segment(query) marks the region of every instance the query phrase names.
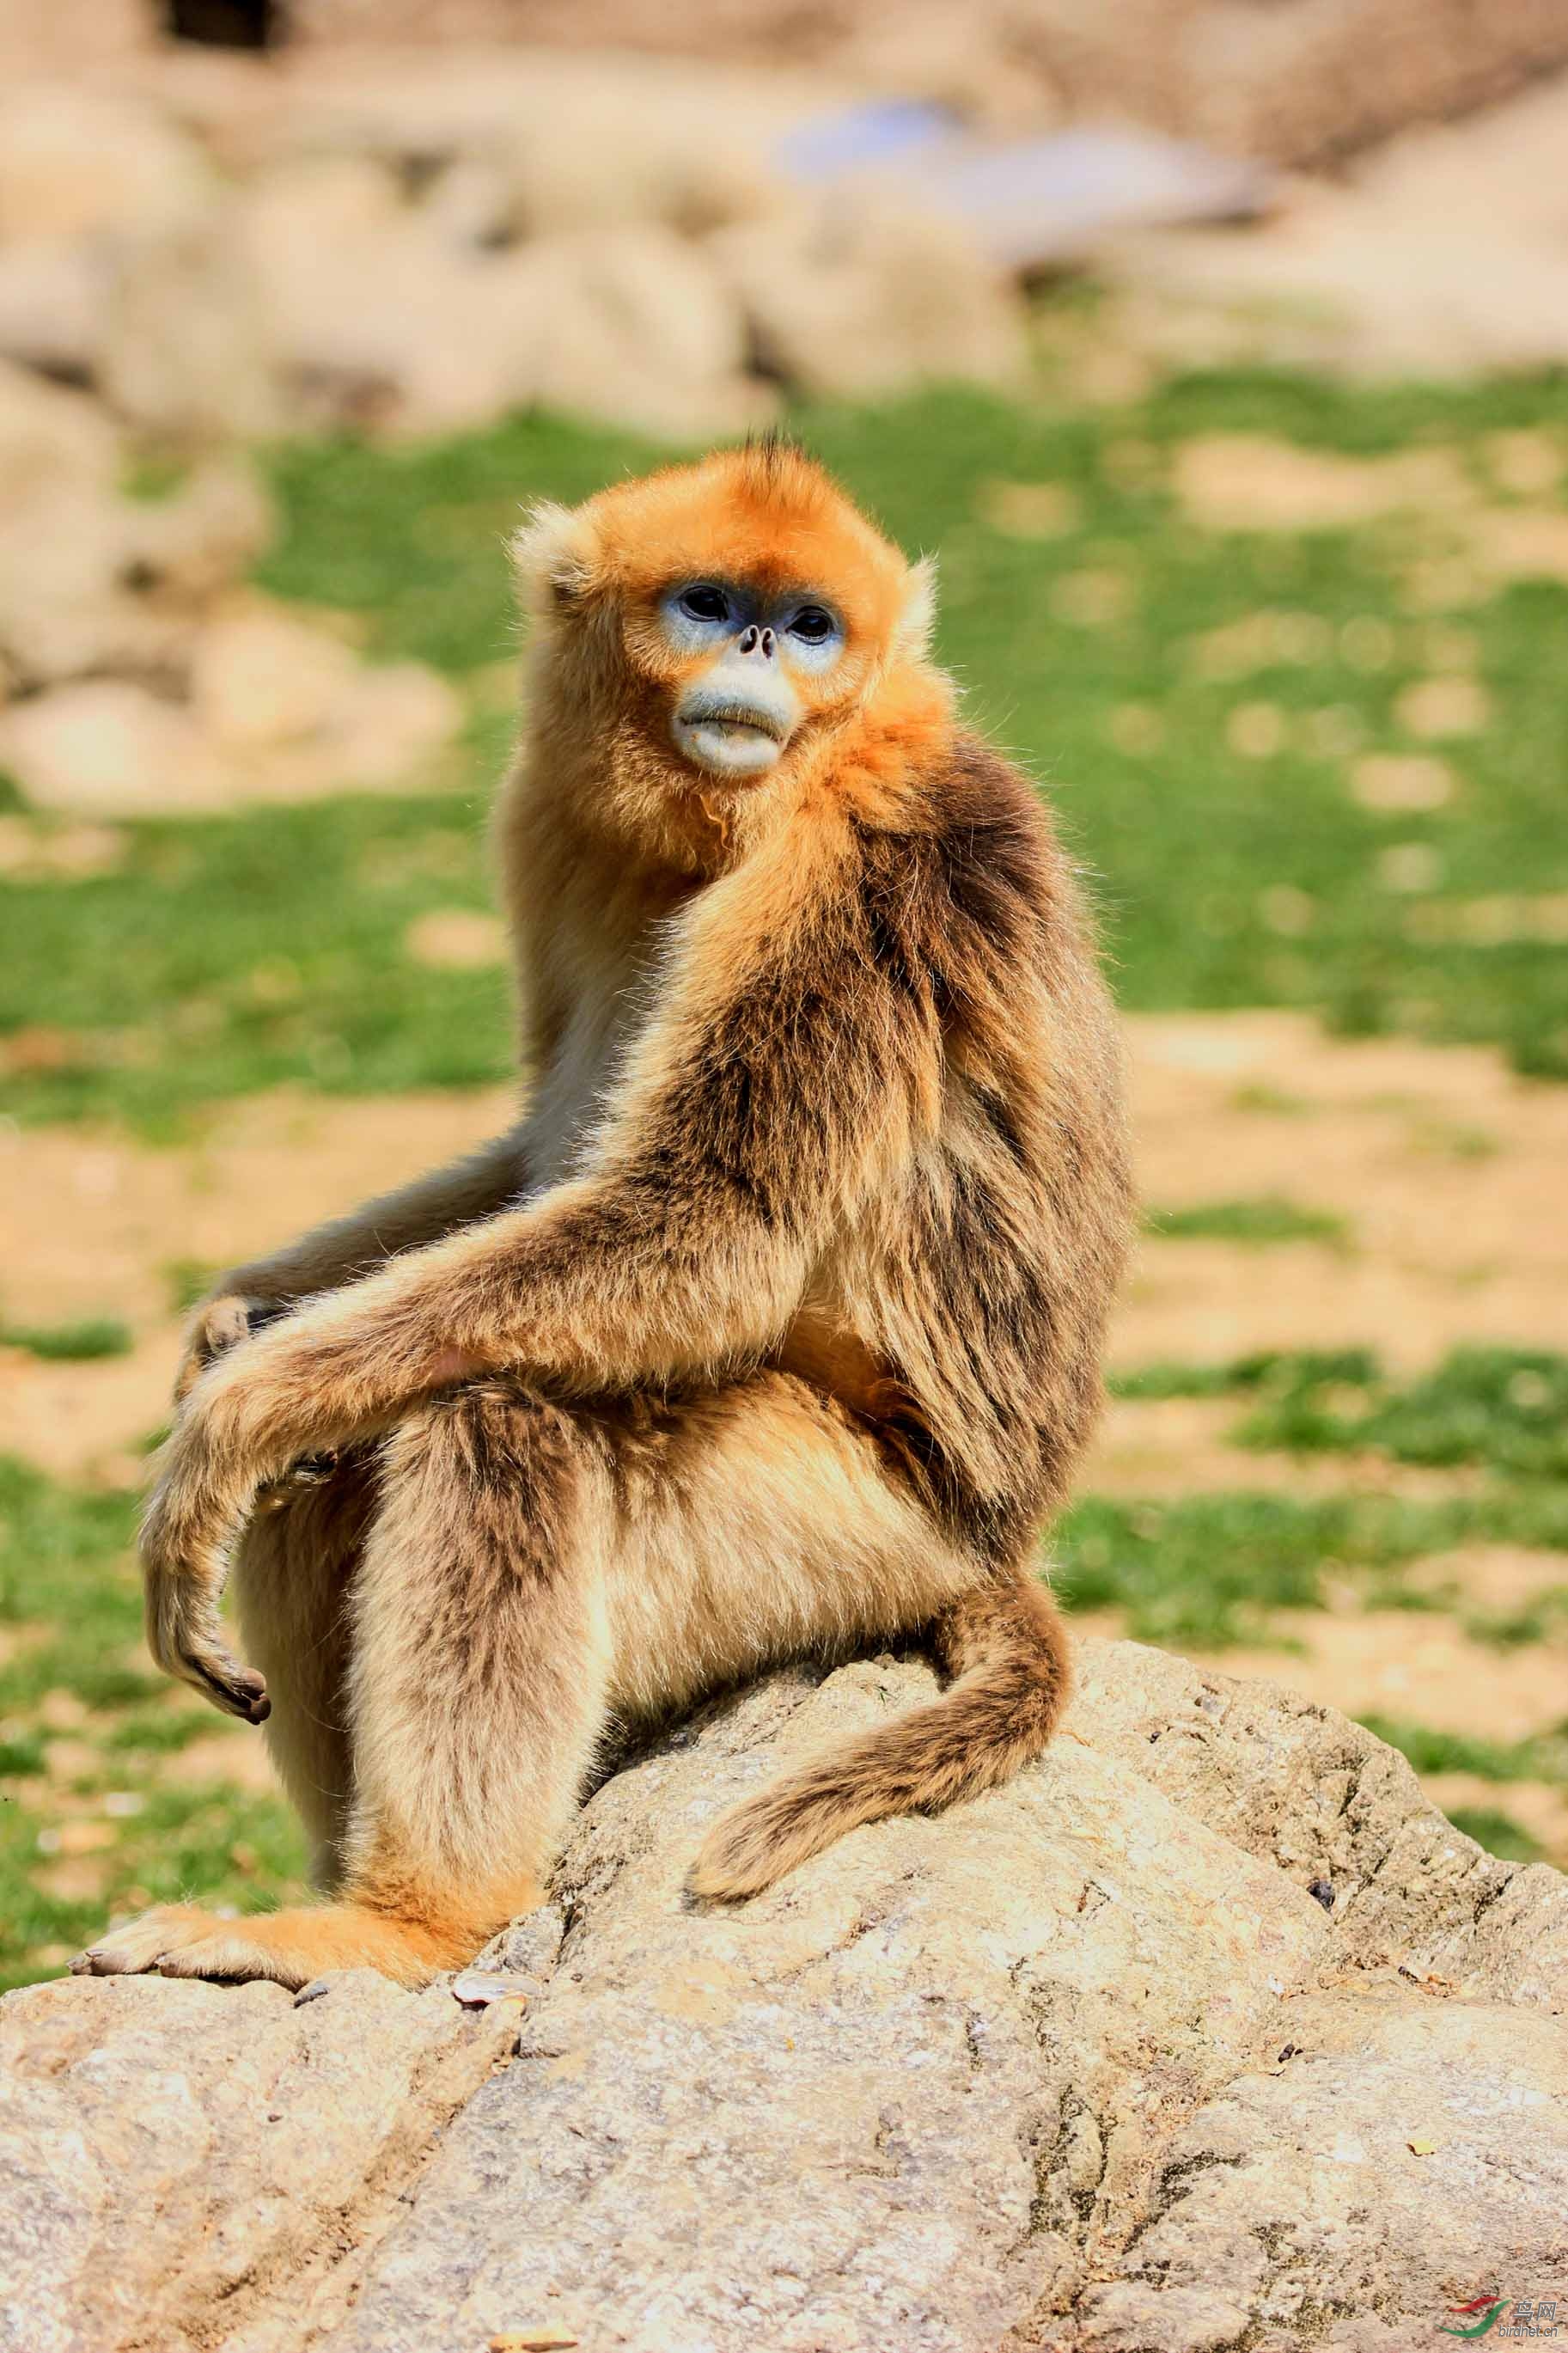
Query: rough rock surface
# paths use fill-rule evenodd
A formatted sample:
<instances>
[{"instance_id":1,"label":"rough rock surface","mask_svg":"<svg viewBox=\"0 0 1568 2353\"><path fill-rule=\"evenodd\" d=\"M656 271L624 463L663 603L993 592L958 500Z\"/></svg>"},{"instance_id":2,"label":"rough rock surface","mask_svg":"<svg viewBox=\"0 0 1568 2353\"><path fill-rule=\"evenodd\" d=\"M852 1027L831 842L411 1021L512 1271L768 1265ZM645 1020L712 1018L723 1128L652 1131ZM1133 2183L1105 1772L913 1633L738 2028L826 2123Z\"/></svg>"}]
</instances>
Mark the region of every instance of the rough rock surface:
<instances>
[{"instance_id":1,"label":"rough rock surface","mask_svg":"<svg viewBox=\"0 0 1568 2353\"><path fill-rule=\"evenodd\" d=\"M9 2074L0 2157L13 2190L0 2218L0 2346L40 2353L152 2346L220 2353L416 2353L552 2327L585 2347L652 2352L1163 2353L1318 2344L1352 2353L1405 2345L1505 2265L1519 2294L1561 2284L1568 2192L1568 1883L1489 1858L1427 1806L1405 1762L1342 1717L1127 1644L1089 1643L1068 1729L1016 1782L938 1820L905 1820L858 1832L764 1897L732 1912L691 1905L681 1874L708 1820L793 1757L921 1694L926 1669L880 1659L821 1677L796 1670L722 1702L613 1776L589 1802L558 1873L552 1905L499 1938L489 1957L527 2001L466 2014L442 1988L415 2000L356 1974L297 2010L283 1993L121 1980L56 1983L10 1997L0 2012L0 2053Z\"/></svg>"}]
</instances>

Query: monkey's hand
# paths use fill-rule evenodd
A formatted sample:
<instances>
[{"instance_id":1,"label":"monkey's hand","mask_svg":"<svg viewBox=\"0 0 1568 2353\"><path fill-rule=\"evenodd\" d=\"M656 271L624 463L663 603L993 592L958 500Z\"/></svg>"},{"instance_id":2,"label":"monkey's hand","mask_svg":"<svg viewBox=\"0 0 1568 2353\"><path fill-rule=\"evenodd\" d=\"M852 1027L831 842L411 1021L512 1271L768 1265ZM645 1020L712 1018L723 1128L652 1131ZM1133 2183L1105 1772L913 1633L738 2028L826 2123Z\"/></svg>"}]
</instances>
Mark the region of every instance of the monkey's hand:
<instances>
[{"instance_id":1,"label":"monkey's hand","mask_svg":"<svg viewBox=\"0 0 1568 2353\"><path fill-rule=\"evenodd\" d=\"M260 1307L271 1329L238 1331L238 1313L217 1323L235 1337L192 1378L165 1449L141 1533L149 1646L159 1664L231 1714L258 1724L268 1711L263 1679L237 1662L225 1645L218 1611L230 1546L263 1488L283 1478L299 1458L331 1450L386 1425L406 1403L478 1368L468 1354L447 1346L429 1307L423 1304L416 1269L406 1261L342 1293L286 1310ZM213 1311L247 1308L236 1293L214 1301Z\"/></svg>"},{"instance_id":2,"label":"monkey's hand","mask_svg":"<svg viewBox=\"0 0 1568 2353\"><path fill-rule=\"evenodd\" d=\"M207 1366L250 1335L288 1312L288 1302L269 1301L226 1290L219 1292L198 1305L186 1332L184 1351L176 1376L174 1393L176 1404L182 1404Z\"/></svg>"},{"instance_id":3,"label":"monkey's hand","mask_svg":"<svg viewBox=\"0 0 1568 2353\"><path fill-rule=\"evenodd\" d=\"M161 1475L143 1519L140 1540L143 1565L146 1639L153 1659L166 1673L189 1683L219 1708L247 1722L261 1724L271 1711L263 1677L234 1658L226 1644L218 1609L224 1573L223 1546L202 1539L197 1531L216 1511L214 1476L203 1419L186 1407L165 1450Z\"/></svg>"},{"instance_id":4,"label":"monkey's hand","mask_svg":"<svg viewBox=\"0 0 1568 2353\"><path fill-rule=\"evenodd\" d=\"M161 1459L158 1480L143 1519L140 1541L144 1574L146 1635L153 1658L166 1672L191 1684L221 1709L258 1725L270 1713L263 1678L235 1660L226 1644L218 1609L229 1546L263 1483L282 1474L307 1440L290 1446L282 1430L311 1427L308 1398L299 1386L287 1400L276 1368L268 1378L261 1327L287 1315L288 1306L222 1292L205 1304L195 1321L176 1393L181 1410ZM271 1420L272 1445L266 1443L264 1419Z\"/></svg>"}]
</instances>

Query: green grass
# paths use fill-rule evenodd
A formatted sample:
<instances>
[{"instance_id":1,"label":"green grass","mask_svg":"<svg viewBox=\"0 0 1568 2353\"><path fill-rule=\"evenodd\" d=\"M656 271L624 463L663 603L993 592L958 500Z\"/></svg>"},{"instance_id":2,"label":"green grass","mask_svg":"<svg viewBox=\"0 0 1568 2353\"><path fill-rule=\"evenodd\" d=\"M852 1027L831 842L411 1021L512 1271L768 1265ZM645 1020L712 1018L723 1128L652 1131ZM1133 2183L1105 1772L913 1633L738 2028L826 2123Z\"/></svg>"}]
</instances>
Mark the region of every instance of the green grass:
<instances>
[{"instance_id":1,"label":"green grass","mask_svg":"<svg viewBox=\"0 0 1568 2353\"><path fill-rule=\"evenodd\" d=\"M1211 1364L1175 1361L1161 1362L1111 1377L1109 1386L1115 1396L1134 1399L1220 1397L1247 1392L1272 1384L1293 1388L1310 1382L1368 1386L1378 1377L1377 1358L1370 1349L1360 1348L1331 1351L1267 1351Z\"/></svg>"},{"instance_id":2,"label":"green grass","mask_svg":"<svg viewBox=\"0 0 1568 2353\"><path fill-rule=\"evenodd\" d=\"M1568 1356L1544 1350L1464 1345L1453 1350L1430 1373L1402 1382L1386 1374L1372 1350L1264 1352L1216 1364L1159 1363L1115 1377L1113 1393L1132 1399L1253 1396L1256 1404L1230 1435L1246 1446L1300 1452L1376 1451L1407 1463L1440 1468L1478 1465L1513 1479L1529 1482L1568 1481Z\"/></svg>"},{"instance_id":3,"label":"green grass","mask_svg":"<svg viewBox=\"0 0 1568 2353\"><path fill-rule=\"evenodd\" d=\"M1476 1463L1519 1479L1568 1480L1568 1357L1545 1351L1464 1346L1451 1352L1433 1372L1403 1385L1376 1377L1359 1384L1342 1377L1290 1377L1264 1391L1257 1409L1241 1424L1236 1435L1243 1443L1302 1451L1373 1450L1408 1463L1447 1468Z\"/></svg>"},{"instance_id":4,"label":"green grass","mask_svg":"<svg viewBox=\"0 0 1568 2353\"><path fill-rule=\"evenodd\" d=\"M94 1318L73 1323L36 1326L18 1326L0 1323L0 1345L21 1349L44 1361L89 1361L129 1354L133 1343L129 1327L118 1318Z\"/></svg>"},{"instance_id":5,"label":"green grass","mask_svg":"<svg viewBox=\"0 0 1568 2353\"><path fill-rule=\"evenodd\" d=\"M14 1078L5 1092L13 1107L34 1118L65 1118L114 1110L154 1135L218 1099L287 1082L333 1093L476 1084L501 1076L510 1061L510 1008L503 973L429 969L406 955L404 935L419 914L437 907L486 905L481 812L476 797L428 800L348 801L205 821L137 826L122 868L68 885L9 885L2 899L8 952L0 962L0 1031L42 1024L60 1033L68 1050Z\"/></svg>"},{"instance_id":6,"label":"green grass","mask_svg":"<svg viewBox=\"0 0 1568 2353\"><path fill-rule=\"evenodd\" d=\"M1521 1650L1549 1641L1562 1641L1568 1630L1568 1582L1540 1592L1519 1609L1494 1612L1461 1612L1465 1630L1473 1639L1502 1651Z\"/></svg>"},{"instance_id":7,"label":"green grass","mask_svg":"<svg viewBox=\"0 0 1568 2353\"><path fill-rule=\"evenodd\" d=\"M1448 1818L1456 1827L1500 1859L1528 1863L1543 1859L1544 1850L1530 1831L1503 1810L1491 1807L1459 1807L1449 1810Z\"/></svg>"},{"instance_id":8,"label":"green grass","mask_svg":"<svg viewBox=\"0 0 1568 2353\"><path fill-rule=\"evenodd\" d=\"M1071 846L1095 872L1122 998L1133 1008L1314 1005L1345 1029L1500 1040L1524 1071L1568 1075L1568 958L1549 940L1464 941L1408 920L1430 901L1568 889L1568 831L1559 821L1568 760L1568 583L1521 582L1462 611L1494 709L1485 733L1446 748L1461 786L1443 808L1394 817L1363 808L1346 790L1347 744L1410 749L1394 712L1400 688L1426 672L1433 619L1407 605L1405 575L1424 526L1408 519L1345 533L1215 536L1183 518L1161 473L1174 447L1196 434L1239 429L1365 455L1438 443L1467 451L1500 427L1556 427L1563 394L1557 380L1387 393L1243 373L1179 378L1128 409L1084 411L948 390L878 410L818 410L798 420L806 438L907 544L940 552L944 585L939 650L966 688L970 714L1049 786ZM0 884L8 952L0 971L0 1032L30 1031L5 1087L5 1107L27 1118L113 1112L157 1131L215 1098L287 1079L339 1091L472 1083L506 1067L510 1022L500 978L411 968L400 944L408 919L432 904L481 905L488 891L479 827L506 730L476 725L468 783L442 799L350 801L213 822L131 826L126 862L110 875ZM260 575L272 592L361 614L374 654L421 657L458 674L505 658L516 643L504 541L531 497L575 497L666 452L549 418L527 417L426 448L381 451L345 442L290 445L269 460L283 527ZM1213 677L1194 657L1196 639L1261 611L1310 616L1318 641L1242 679ZM1057 539L1009 537L987 518L995 481L1055 481L1075 493L1077 525ZM1073 578L1087 572L1122 582L1122 607L1100 628L1071 619ZM1259 700L1279 713L1278 750L1249 757L1226 732L1237 703ZM1414 844L1431 853L1432 872L1415 892L1390 888L1380 854ZM1382 626L1380 667L1362 657L1368 619Z\"/></svg>"},{"instance_id":9,"label":"green grass","mask_svg":"<svg viewBox=\"0 0 1568 2353\"><path fill-rule=\"evenodd\" d=\"M1186 1649L1278 1641L1274 1612L1321 1607L1326 1572L1360 1574L1369 1604L1431 1608L1429 1597L1401 1587L1397 1571L1411 1561L1480 1540L1568 1548L1568 1492L1553 1487L1509 1486L1474 1495L1420 1502L1375 1493L1300 1499L1271 1493L1225 1492L1168 1499L1086 1498L1067 1514L1053 1540L1053 1585L1070 1609L1121 1609L1133 1638Z\"/></svg>"},{"instance_id":10,"label":"green grass","mask_svg":"<svg viewBox=\"0 0 1568 2353\"><path fill-rule=\"evenodd\" d=\"M1501 1742L1486 1737L1443 1731L1397 1719L1371 1715L1363 1720L1377 1736L1403 1752L1419 1774L1460 1772L1500 1783L1526 1780L1568 1781L1568 1724L1553 1734L1514 1742Z\"/></svg>"},{"instance_id":11,"label":"green grass","mask_svg":"<svg viewBox=\"0 0 1568 2353\"><path fill-rule=\"evenodd\" d=\"M1247 1246L1266 1246L1301 1240L1325 1243L1342 1250L1349 1245L1350 1234L1346 1220L1333 1213L1304 1208L1279 1196L1258 1196L1195 1204L1175 1208L1153 1208L1145 1213L1145 1228L1152 1235L1169 1240L1215 1240Z\"/></svg>"},{"instance_id":12,"label":"green grass","mask_svg":"<svg viewBox=\"0 0 1568 2353\"><path fill-rule=\"evenodd\" d=\"M50 1972L64 1948L77 1948L102 1928L110 1912L194 1896L251 1909L296 1886L304 1862L300 1831L285 1804L222 1784L181 1785L178 1751L221 1724L216 1714L183 1703L144 1656L139 1578L130 1550L136 1509L134 1498L67 1486L11 1458L0 1458L0 1989ZM56 1892L50 1882L76 1825L112 1825L112 1843L95 1852L102 1884L89 1896ZM76 1717L62 1752L51 1722L62 1700Z\"/></svg>"}]
</instances>

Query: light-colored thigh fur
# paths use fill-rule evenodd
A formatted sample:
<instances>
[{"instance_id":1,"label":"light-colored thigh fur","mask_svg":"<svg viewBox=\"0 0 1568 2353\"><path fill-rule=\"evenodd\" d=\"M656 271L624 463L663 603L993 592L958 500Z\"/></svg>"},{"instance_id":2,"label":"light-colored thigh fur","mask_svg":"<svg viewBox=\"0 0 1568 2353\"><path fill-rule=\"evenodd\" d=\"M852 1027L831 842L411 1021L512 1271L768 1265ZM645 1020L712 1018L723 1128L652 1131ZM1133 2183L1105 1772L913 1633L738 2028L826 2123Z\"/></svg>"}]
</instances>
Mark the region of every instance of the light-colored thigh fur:
<instances>
[{"instance_id":1,"label":"light-colored thigh fur","mask_svg":"<svg viewBox=\"0 0 1568 2353\"><path fill-rule=\"evenodd\" d=\"M676 1408L649 1408L616 1432L617 1511L606 1563L608 1618L614 1661L611 1692L617 1711L633 1717L658 1715L782 1657L842 1655L867 1641L916 1632L982 1577L976 1564L948 1542L868 1435L801 1379L766 1373Z\"/></svg>"},{"instance_id":2,"label":"light-colored thigh fur","mask_svg":"<svg viewBox=\"0 0 1568 2353\"><path fill-rule=\"evenodd\" d=\"M657 1718L772 1660L800 1653L841 1655L867 1639L915 1631L978 1579L976 1567L943 1542L913 1495L889 1472L874 1442L799 1379L766 1373L690 1401L576 1409L545 1402L504 1380L476 1383L435 1402L391 1436L381 1461L384 1503L371 1528L354 1588L348 1683L356 1798L346 1843L350 1883L376 1885L404 1871L429 1887L479 1886L489 1874L543 1876L564 1834L608 1722Z\"/></svg>"},{"instance_id":3,"label":"light-colored thigh fur","mask_svg":"<svg viewBox=\"0 0 1568 2353\"><path fill-rule=\"evenodd\" d=\"M407 1887L418 1902L449 1894L482 1913L548 1868L589 1769L605 1722L610 1661L604 1605L605 1556L613 1484L606 1447L592 1423L505 1380L479 1382L433 1401L387 1439L380 1466L384 1502L367 1537L353 1595L348 1711L353 1753L354 1803L346 1840L348 1881L391 1903Z\"/></svg>"}]
</instances>

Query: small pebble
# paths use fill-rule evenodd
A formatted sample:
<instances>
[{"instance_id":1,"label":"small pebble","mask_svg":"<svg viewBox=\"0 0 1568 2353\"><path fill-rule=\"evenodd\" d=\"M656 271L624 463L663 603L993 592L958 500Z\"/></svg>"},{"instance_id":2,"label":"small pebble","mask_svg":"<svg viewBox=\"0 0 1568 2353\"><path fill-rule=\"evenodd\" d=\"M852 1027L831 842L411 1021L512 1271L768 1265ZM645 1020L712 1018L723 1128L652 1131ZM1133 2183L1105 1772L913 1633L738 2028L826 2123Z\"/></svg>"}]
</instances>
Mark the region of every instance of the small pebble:
<instances>
[{"instance_id":1,"label":"small pebble","mask_svg":"<svg viewBox=\"0 0 1568 2353\"><path fill-rule=\"evenodd\" d=\"M504 2000L527 2000L527 1988L521 1980L501 1973L470 1968L459 1974L452 1982L451 1990L453 1997L466 2007L482 2008Z\"/></svg>"}]
</instances>

